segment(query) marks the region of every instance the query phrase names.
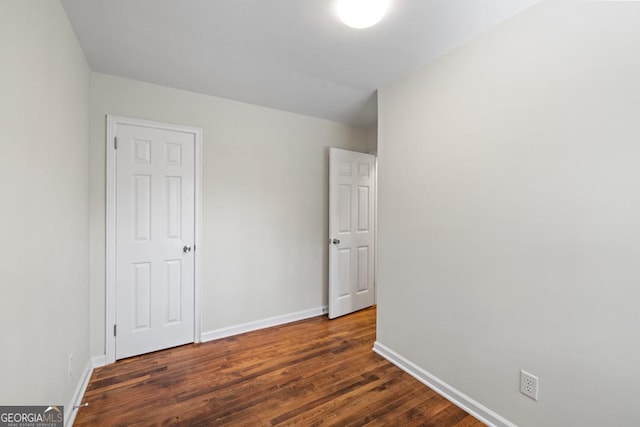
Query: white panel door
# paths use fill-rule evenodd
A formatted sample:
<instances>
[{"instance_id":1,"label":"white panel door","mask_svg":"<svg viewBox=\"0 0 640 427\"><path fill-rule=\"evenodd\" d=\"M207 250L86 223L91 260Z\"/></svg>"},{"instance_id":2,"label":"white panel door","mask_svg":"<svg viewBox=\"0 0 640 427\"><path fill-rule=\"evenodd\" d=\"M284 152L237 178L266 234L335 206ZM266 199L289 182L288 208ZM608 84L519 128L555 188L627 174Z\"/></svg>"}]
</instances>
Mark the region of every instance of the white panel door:
<instances>
[{"instance_id":1,"label":"white panel door","mask_svg":"<svg viewBox=\"0 0 640 427\"><path fill-rule=\"evenodd\" d=\"M330 148L330 180L329 225L330 250L329 261L329 318L335 318L373 305L375 300L374 293L374 245L375 159L373 155Z\"/></svg>"},{"instance_id":2,"label":"white panel door","mask_svg":"<svg viewBox=\"0 0 640 427\"><path fill-rule=\"evenodd\" d=\"M193 134L150 127L118 124L116 131L117 144L116 167L116 359L123 358L184 344L194 342L194 262L193 247L195 227L195 138Z\"/></svg>"}]
</instances>

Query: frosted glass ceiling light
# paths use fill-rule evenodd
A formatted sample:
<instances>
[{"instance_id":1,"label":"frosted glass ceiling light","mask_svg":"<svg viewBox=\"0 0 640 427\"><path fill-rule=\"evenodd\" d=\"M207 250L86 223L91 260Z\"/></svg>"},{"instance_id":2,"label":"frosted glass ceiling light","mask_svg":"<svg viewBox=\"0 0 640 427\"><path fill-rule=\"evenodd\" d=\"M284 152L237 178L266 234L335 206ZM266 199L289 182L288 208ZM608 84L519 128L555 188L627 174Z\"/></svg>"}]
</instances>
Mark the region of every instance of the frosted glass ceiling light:
<instances>
[{"instance_id":1,"label":"frosted glass ceiling light","mask_svg":"<svg viewBox=\"0 0 640 427\"><path fill-rule=\"evenodd\" d=\"M376 24L382 19L386 12L389 4L389 0L337 0L337 13L341 20L348 26L358 29L370 27Z\"/></svg>"}]
</instances>

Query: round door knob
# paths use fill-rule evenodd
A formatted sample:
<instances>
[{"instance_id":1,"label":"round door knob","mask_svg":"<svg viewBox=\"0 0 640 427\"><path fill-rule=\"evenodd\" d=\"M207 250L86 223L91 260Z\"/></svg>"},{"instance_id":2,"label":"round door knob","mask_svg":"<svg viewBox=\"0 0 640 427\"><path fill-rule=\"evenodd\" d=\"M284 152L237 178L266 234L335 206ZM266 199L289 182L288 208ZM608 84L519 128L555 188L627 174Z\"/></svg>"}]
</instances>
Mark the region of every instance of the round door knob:
<instances>
[{"instance_id":1,"label":"round door knob","mask_svg":"<svg viewBox=\"0 0 640 427\"><path fill-rule=\"evenodd\" d=\"M340 244L340 240L339 239L335 239L335 237L332 241L332 243L338 245L336 244Z\"/></svg>"},{"instance_id":2,"label":"round door knob","mask_svg":"<svg viewBox=\"0 0 640 427\"><path fill-rule=\"evenodd\" d=\"M186 246L186 244L183 248L183 252L185 253L189 253L191 250L192 249L191 246Z\"/></svg>"}]
</instances>

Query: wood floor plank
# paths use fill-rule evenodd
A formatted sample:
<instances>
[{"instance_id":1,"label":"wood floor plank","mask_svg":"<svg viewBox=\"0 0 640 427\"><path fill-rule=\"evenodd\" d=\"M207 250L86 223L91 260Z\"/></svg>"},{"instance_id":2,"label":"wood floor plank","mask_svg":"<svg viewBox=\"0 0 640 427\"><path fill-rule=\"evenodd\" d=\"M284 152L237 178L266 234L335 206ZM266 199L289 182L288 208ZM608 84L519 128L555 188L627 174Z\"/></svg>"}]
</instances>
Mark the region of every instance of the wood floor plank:
<instances>
[{"instance_id":1,"label":"wood floor plank","mask_svg":"<svg viewBox=\"0 0 640 427\"><path fill-rule=\"evenodd\" d=\"M183 425L188 426L341 426L444 426L477 427L483 424L378 355L371 351L375 338L375 307L333 320L319 317L201 344L188 345L127 359L95 370L84 397L89 406L78 408L75 426Z\"/></svg>"}]
</instances>

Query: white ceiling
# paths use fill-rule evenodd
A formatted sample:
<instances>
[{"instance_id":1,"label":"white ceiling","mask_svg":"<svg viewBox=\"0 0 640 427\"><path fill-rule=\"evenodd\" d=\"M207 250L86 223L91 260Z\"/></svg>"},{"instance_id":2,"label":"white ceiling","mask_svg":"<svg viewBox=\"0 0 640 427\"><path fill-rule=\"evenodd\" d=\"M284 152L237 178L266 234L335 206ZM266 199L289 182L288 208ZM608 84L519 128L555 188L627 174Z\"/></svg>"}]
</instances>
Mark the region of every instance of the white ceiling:
<instances>
[{"instance_id":1,"label":"white ceiling","mask_svg":"<svg viewBox=\"0 0 640 427\"><path fill-rule=\"evenodd\" d=\"M389 12L380 24L369 29L355 30L344 26L337 18L333 0L62 0L92 70L99 72L246 102L365 127L375 124L377 112L376 89L486 31L532 5L537 0L393 0Z\"/></svg>"}]
</instances>

